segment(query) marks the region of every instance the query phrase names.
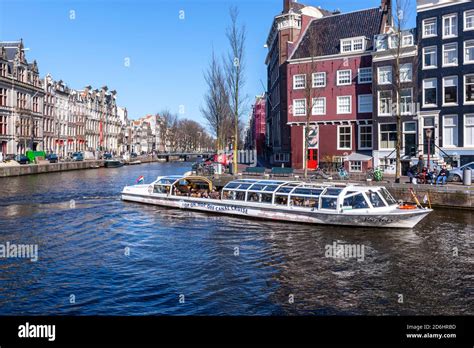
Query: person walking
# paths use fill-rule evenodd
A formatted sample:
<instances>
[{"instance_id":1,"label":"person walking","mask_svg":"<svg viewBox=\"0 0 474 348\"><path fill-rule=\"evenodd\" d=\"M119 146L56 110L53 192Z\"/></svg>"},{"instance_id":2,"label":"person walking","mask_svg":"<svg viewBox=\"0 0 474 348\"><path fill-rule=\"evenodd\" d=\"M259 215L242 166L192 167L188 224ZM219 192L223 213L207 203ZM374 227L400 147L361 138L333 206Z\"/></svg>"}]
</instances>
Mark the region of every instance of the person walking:
<instances>
[{"instance_id":1,"label":"person walking","mask_svg":"<svg viewBox=\"0 0 474 348\"><path fill-rule=\"evenodd\" d=\"M420 155L418 161L417 167L417 171L418 173L422 173L423 169L425 166L424 162L423 155Z\"/></svg>"}]
</instances>

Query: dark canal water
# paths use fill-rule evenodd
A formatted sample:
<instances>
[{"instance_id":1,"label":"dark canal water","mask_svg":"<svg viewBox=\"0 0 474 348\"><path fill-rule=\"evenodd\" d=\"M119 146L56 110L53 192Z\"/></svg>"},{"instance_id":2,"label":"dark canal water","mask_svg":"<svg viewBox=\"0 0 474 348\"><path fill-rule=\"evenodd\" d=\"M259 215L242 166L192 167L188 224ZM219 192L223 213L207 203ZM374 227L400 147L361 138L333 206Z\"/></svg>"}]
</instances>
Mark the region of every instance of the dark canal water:
<instances>
[{"instance_id":1,"label":"dark canal water","mask_svg":"<svg viewBox=\"0 0 474 348\"><path fill-rule=\"evenodd\" d=\"M38 244L38 261L15 258L0 258L0 314L121 315L353 315L358 314L381 315L458 315L473 315L472 236L472 214L466 211L438 210L412 230L378 230L279 223L204 214L122 202L119 193L124 185L131 184L142 174L148 183L158 175L182 173L190 169L190 163L156 164L110 169L100 169L0 179L0 243ZM364 260L326 258L326 245L346 243L364 246ZM72 294L76 303L71 303Z\"/></svg>"}]
</instances>

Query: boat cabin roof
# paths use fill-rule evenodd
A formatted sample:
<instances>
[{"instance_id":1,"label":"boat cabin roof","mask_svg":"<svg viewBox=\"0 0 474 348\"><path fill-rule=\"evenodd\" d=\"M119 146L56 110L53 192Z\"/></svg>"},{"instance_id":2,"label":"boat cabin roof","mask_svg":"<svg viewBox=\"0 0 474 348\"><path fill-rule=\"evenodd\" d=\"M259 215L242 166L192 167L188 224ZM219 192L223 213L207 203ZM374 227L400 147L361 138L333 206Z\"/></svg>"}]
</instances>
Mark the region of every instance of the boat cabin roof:
<instances>
[{"instance_id":1,"label":"boat cabin roof","mask_svg":"<svg viewBox=\"0 0 474 348\"><path fill-rule=\"evenodd\" d=\"M158 177L156 181L155 180L155 184L167 186L171 186L184 181L190 183L203 183L208 185L210 190L212 190L213 185L211 180L205 177L201 176L194 176L172 175L168 175L170 176L166 176Z\"/></svg>"}]
</instances>

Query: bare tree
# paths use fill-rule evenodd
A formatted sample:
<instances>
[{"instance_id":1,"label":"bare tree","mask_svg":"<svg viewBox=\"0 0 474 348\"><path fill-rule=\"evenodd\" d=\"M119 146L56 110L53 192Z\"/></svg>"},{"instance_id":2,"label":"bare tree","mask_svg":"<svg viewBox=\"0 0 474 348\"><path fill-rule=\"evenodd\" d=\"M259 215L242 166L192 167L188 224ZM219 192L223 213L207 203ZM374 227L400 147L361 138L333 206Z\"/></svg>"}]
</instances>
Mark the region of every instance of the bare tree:
<instances>
[{"instance_id":1,"label":"bare tree","mask_svg":"<svg viewBox=\"0 0 474 348\"><path fill-rule=\"evenodd\" d=\"M226 70L228 89L230 97L230 103L234 118L233 121L234 133L233 138L233 166L235 171L237 167L237 156L239 133L239 121L240 117L243 112L243 107L244 99L242 92L245 80L244 75L245 66L244 63L245 51L246 33L246 29L244 25L239 26L238 20L239 10L235 7L231 7L229 11L231 22L230 27L227 28L226 34L230 47L230 51L227 59Z\"/></svg>"},{"instance_id":2,"label":"bare tree","mask_svg":"<svg viewBox=\"0 0 474 348\"><path fill-rule=\"evenodd\" d=\"M402 136L402 121L401 98L401 92L403 88L402 83L406 80L402 78L401 67L401 60L406 50L403 43L403 34L409 19L410 0L395 0L395 10L393 16L393 32L390 36L390 39L395 47L393 50L393 64L392 62L393 74L392 84L395 95L395 106L394 110L396 118L396 154L396 175L395 182L399 183L401 175L401 158Z\"/></svg>"},{"instance_id":3,"label":"bare tree","mask_svg":"<svg viewBox=\"0 0 474 348\"><path fill-rule=\"evenodd\" d=\"M201 112L210 125L212 131L216 137L216 145L217 151L223 150L225 146L228 125L231 114L229 103L229 96L226 87L226 82L221 65L216 58L213 51L209 67L205 74L205 80L208 87L208 91L205 97L205 106L201 108Z\"/></svg>"}]
</instances>

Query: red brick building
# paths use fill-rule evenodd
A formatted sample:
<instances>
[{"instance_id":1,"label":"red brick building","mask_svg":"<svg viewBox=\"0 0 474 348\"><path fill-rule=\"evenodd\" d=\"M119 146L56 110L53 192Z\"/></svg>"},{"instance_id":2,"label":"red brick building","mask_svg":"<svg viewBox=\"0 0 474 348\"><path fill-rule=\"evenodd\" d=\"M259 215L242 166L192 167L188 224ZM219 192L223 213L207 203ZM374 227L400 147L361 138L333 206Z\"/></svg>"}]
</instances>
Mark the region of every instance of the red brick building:
<instances>
[{"instance_id":1,"label":"red brick building","mask_svg":"<svg viewBox=\"0 0 474 348\"><path fill-rule=\"evenodd\" d=\"M256 150L259 157L264 155L265 144L266 112L266 94L256 97L255 102L252 108L252 113L250 121L250 134L249 147Z\"/></svg>"},{"instance_id":2,"label":"red brick building","mask_svg":"<svg viewBox=\"0 0 474 348\"><path fill-rule=\"evenodd\" d=\"M289 102L287 92L287 66L291 45L297 42L311 19L332 15L333 12L299 3L294 0L283 0L283 9L281 13L274 17L267 39L266 44L268 51L265 62L267 69L267 89L266 136L267 160L272 164L278 166L282 164L289 166L291 162L291 137L287 112Z\"/></svg>"},{"instance_id":3,"label":"red brick building","mask_svg":"<svg viewBox=\"0 0 474 348\"><path fill-rule=\"evenodd\" d=\"M373 137L372 120L373 101L372 96L372 52L375 35L385 32L390 20L390 1L382 0L382 7L341 14L336 14L312 20L298 42L294 45L287 66L288 124L291 128L292 168L304 168L304 155L308 158L308 168L316 168L319 162L339 162L346 161L348 169L352 171L361 171L370 164ZM310 130L308 140L308 153L304 154L305 129L309 120Z\"/></svg>"}]
</instances>

